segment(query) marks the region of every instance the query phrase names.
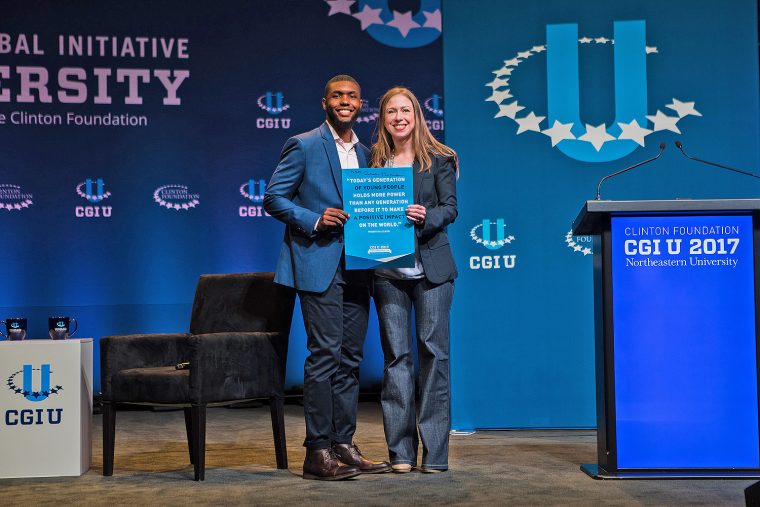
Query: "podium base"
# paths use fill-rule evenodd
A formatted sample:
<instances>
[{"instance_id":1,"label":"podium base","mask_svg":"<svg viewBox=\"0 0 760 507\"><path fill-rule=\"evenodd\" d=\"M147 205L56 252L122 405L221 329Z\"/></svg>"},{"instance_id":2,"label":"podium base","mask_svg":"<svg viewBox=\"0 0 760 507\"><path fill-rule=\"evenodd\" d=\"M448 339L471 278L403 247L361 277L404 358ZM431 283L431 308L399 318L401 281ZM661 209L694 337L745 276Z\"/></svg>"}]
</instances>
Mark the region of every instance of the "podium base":
<instances>
[{"instance_id":1,"label":"podium base","mask_svg":"<svg viewBox=\"0 0 760 507\"><path fill-rule=\"evenodd\" d=\"M654 470L650 471L644 470L628 471L613 473L609 472L595 464L583 464L579 468L589 476L596 480L647 479L679 479L684 480L707 479L723 479L752 480L760 479L760 470L747 470L735 471L729 470L713 471L697 470L693 471L685 470Z\"/></svg>"}]
</instances>

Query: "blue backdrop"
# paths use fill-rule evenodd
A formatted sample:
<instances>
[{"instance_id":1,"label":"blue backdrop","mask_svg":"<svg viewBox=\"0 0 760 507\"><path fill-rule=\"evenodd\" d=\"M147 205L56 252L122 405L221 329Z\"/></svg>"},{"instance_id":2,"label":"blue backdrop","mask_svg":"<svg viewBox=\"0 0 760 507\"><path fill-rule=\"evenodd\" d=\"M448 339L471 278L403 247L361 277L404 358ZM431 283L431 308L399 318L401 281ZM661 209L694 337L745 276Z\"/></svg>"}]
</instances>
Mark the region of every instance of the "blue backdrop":
<instances>
[{"instance_id":1,"label":"blue backdrop","mask_svg":"<svg viewBox=\"0 0 760 507\"><path fill-rule=\"evenodd\" d=\"M453 422L455 428L595 427L591 238L573 236L569 227L585 200L595 198L596 184L602 176L654 155L660 142L667 142L667 150L658 161L609 181L602 189L603 199L643 199L757 197L760 189L755 180L688 161L672 145L679 138L690 154L750 170L758 171L758 73L756 1L744 0L721 4L707 1L625 2L544 0L540 2L444 0L443 4L447 143L458 150L463 165L458 187L460 216L450 232L461 274L456 287L452 344Z\"/></svg>"},{"instance_id":2,"label":"blue backdrop","mask_svg":"<svg viewBox=\"0 0 760 507\"><path fill-rule=\"evenodd\" d=\"M412 88L424 102L432 128L443 135L440 1L377 1L266 0L109 2L4 1L0 37L0 229L5 245L0 251L0 317L23 316L29 318L31 337L46 337L48 315L69 315L80 319L78 336L187 331L196 281L201 273L273 271L284 227L260 210L264 184L271 175L286 137L314 128L325 119L320 103L325 82L336 73L349 73L359 80L366 101L355 130L367 145L375 126L379 97L390 87L401 83ZM300 312L295 312L286 379L289 387L301 386L305 341ZM362 374L365 385L378 383L383 370L376 321L372 322ZM96 360L96 390L100 387Z\"/></svg>"},{"instance_id":3,"label":"blue backdrop","mask_svg":"<svg viewBox=\"0 0 760 507\"><path fill-rule=\"evenodd\" d=\"M66 1L4 1L0 37L0 228L5 246L0 251L0 316L28 316L33 337L44 337L47 316L64 313L81 319L80 336L186 330L195 284L200 273L273 270L283 226L260 212L261 196L286 137L312 128L324 119L319 103L325 80L344 71L360 79L367 102L355 130L366 143L374 130L378 97L393 84L409 85L423 101L433 132L443 135L443 87L446 91L446 141L461 155L460 216L450 232L459 269L452 327L453 420L455 428L594 427L593 347L590 238L572 236L569 225L601 176L652 155L660 141L669 145L660 161L610 181L602 190L604 199L758 196L754 181L687 161L671 145L677 138L695 155L752 170L758 169L757 13L754 1L737 0L728 7L708 1L573 2L550 0L540 2L439 0L264 0L119 2L107 5L92 0ZM288 387L300 386L305 352L302 320L296 311L287 372ZM381 357L373 318L362 373L365 385L380 380Z\"/></svg>"}]
</instances>

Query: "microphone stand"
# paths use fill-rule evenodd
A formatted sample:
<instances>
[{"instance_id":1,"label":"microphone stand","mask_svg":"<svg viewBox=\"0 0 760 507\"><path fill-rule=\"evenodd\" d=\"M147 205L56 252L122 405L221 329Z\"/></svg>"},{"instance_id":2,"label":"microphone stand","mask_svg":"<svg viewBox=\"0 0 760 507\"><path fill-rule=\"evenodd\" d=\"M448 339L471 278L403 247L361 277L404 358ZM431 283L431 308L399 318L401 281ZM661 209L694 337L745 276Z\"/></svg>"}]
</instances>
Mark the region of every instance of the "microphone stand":
<instances>
[{"instance_id":1,"label":"microphone stand","mask_svg":"<svg viewBox=\"0 0 760 507\"><path fill-rule=\"evenodd\" d=\"M686 153L680 140L676 140L675 143L676 146L686 158L695 161L705 164L717 167L739 173L748 176L760 179L760 176L749 172L734 168L720 164L708 161L695 157L690 156Z\"/></svg>"},{"instance_id":2,"label":"microphone stand","mask_svg":"<svg viewBox=\"0 0 760 507\"><path fill-rule=\"evenodd\" d=\"M597 186L596 200L600 200L600 190L602 183L606 180L628 171L653 161L660 157L664 150L666 145L662 141L659 146L659 150L657 154L653 157L616 172L605 176L600 180Z\"/></svg>"}]
</instances>

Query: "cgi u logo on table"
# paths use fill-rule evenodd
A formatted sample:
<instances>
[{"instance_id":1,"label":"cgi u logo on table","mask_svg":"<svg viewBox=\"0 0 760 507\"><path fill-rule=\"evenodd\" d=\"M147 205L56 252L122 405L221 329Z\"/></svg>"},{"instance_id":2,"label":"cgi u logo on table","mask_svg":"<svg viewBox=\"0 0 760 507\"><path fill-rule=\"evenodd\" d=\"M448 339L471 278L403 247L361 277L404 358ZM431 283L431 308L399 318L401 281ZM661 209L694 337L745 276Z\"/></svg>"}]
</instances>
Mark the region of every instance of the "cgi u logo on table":
<instances>
[{"instance_id":1,"label":"cgi u logo on table","mask_svg":"<svg viewBox=\"0 0 760 507\"><path fill-rule=\"evenodd\" d=\"M291 122L291 118L279 117L279 115L289 109L290 105L285 103L283 93L279 91L273 92L267 90L264 94L258 97L257 102L258 107L268 113L271 117L260 117L256 119L256 127L262 129L286 129L290 128Z\"/></svg>"},{"instance_id":2,"label":"cgi u logo on table","mask_svg":"<svg viewBox=\"0 0 760 507\"><path fill-rule=\"evenodd\" d=\"M264 198L267 184L267 180L263 179L249 179L248 182L242 184L239 189L240 194L246 199L253 203L253 205L239 206L239 217L252 217L271 216L264 211L262 205Z\"/></svg>"},{"instance_id":3,"label":"cgi u logo on table","mask_svg":"<svg viewBox=\"0 0 760 507\"><path fill-rule=\"evenodd\" d=\"M494 220L488 219L484 219L470 230L470 236L473 241L491 251L499 250L506 245L511 244L516 238L512 235L507 235L505 221L502 217ZM471 256L469 260L469 266L471 270L512 269L516 266L516 255L512 254L499 254L495 255L479 255Z\"/></svg>"},{"instance_id":4,"label":"cgi u logo on table","mask_svg":"<svg viewBox=\"0 0 760 507\"><path fill-rule=\"evenodd\" d=\"M112 214L112 207L100 205L101 201L107 199L111 196L111 192L104 189L104 182L102 178L93 179L88 178L83 182L79 183L76 187L76 194L94 205L75 206L75 216L78 218L110 218Z\"/></svg>"},{"instance_id":5,"label":"cgi u logo on table","mask_svg":"<svg viewBox=\"0 0 760 507\"><path fill-rule=\"evenodd\" d=\"M614 21L614 38L600 37L579 37L577 24L551 24L546 26L546 44L536 45L525 51L518 52L492 73L496 76L486 86L491 88L491 95L484 100L494 102L500 109L494 118L507 117L517 124L517 135L530 131L542 134L549 138L552 146L567 156L578 161L594 163L617 160L644 146L646 137L664 129L681 134L677 124L685 115L702 116L695 108L695 103L674 99L663 107L673 111L676 115L668 115L658 108L655 114L647 114L647 57L659 54L657 46L646 46L646 25L644 20ZM606 123L595 125L583 121L580 109L579 60L579 47L601 46L611 47L614 55L614 81L615 103L614 119L609 127ZM516 96L510 82L520 67L532 57L546 52L547 116L539 116Z\"/></svg>"},{"instance_id":6,"label":"cgi u logo on table","mask_svg":"<svg viewBox=\"0 0 760 507\"><path fill-rule=\"evenodd\" d=\"M30 364L25 364L22 369L10 375L7 380L7 386L12 393L21 396L29 402L36 403L46 400L52 395L58 395L64 388L60 385L53 385L51 381L51 365L47 363L42 363L39 368L35 368ZM54 425L61 424L63 408L10 408L5 411L4 421L6 426ZM21 375L20 386L18 380Z\"/></svg>"}]
</instances>

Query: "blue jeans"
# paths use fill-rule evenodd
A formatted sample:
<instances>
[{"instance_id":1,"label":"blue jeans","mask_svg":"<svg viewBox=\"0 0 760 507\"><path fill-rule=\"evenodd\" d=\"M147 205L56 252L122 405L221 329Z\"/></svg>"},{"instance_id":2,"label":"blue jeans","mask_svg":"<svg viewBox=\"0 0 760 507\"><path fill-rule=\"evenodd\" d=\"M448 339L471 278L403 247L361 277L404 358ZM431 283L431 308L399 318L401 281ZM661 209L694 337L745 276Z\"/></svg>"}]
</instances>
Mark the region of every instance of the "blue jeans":
<instances>
[{"instance_id":1,"label":"blue jeans","mask_svg":"<svg viewBox=\"0 0 760 507\"><path fill-rule=\"evenodd\" d=\"M425 279L398 280L375 276L375 295L380 326L381 340L384 356L384 375L381 398L386 439L392 464L417 464L418 434L423 446L422 467L447 470L450 422L449 347L449 317L454 287L453 280L436 286ZM413 307L415 314L419 375L417 403L415 403L415 377L411 325Z\"/></svg>"}]
</instances>

